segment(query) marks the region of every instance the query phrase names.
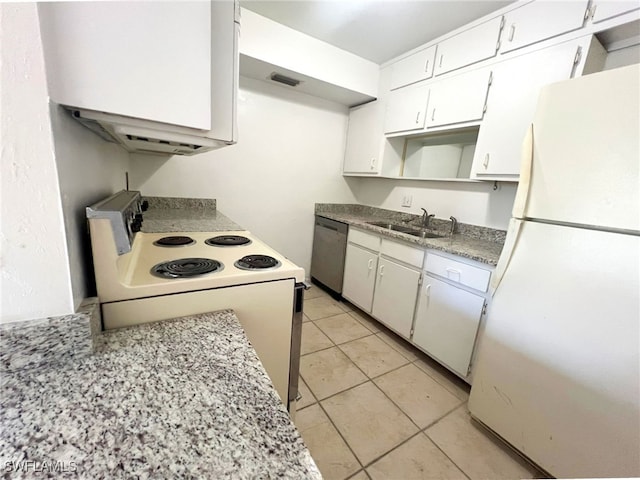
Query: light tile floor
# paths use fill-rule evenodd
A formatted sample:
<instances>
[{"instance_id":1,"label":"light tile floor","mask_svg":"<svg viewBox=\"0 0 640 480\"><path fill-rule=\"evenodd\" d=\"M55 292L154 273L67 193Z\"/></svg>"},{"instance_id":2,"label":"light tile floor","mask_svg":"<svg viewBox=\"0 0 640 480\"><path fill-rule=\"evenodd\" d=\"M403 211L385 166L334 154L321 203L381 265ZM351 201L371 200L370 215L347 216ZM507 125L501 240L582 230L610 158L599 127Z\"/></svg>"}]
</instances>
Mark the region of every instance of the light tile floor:
<instances>
[{"instance_id":1,"label":"light tile floor","mask_svg":"<svg viewBox=\"0 0 640 480\"><path fill-rule=\"evenodd\" d=\"M336 301L314 285L305 295L300 388L302 398L298 403L295 422L325 479L463 479L502 479L541 478L541 474L471 420L467 408L469 388L465 383L376 321L348 303Z\"/></svg>"}]
</instances>

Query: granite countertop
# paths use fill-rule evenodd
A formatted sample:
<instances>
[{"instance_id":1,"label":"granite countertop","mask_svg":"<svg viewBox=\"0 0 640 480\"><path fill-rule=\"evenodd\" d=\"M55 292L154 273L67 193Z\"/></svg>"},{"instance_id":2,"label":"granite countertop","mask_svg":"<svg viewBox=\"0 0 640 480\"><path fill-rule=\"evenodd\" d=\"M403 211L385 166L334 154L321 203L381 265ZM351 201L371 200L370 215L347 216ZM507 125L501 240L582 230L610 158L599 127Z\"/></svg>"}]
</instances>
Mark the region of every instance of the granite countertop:
<instances>
[{"instance_id":1,"label":"granite countertop","mask_svg":"<svg viewBox=\"0 0 640 480\"><path fill-rule=\"evenodd\" d=\"M10 466L26 466L18 462L32 461L36 467L11 473L11 478L32 477L34 468L57 464L69 476L83 478L322 478L316 466L287 413L233 311L226 310L105 332L97 337L94 353L82 356L70 356L60 362L34 369L26 368L4 371L1 379L0 416L0 460L7 476Z\"/></svg>"},{"instance_id":2,"label":"granite countertop","mask_svg":"<svg viewBox=\"0 0 640 480\"><path fill-rule=\"evenodd\" d=\"M463 232L449 235L450 222L439 219L433 219L433 232L443 236L442 238L422 238L366 223L373 221L379 222L383 221L393 224L404 224L419 228L419 216L370 207L354 205L317 204L315 214L394 239L399 240L422 247L442 251L470 259L493 266L497 265L503 247L506 231L460 224L459 229Z\"/></svg>"},{"instance_id":3,"label":"granite countertop","mask_svg":"<svg viewBox=\"0 0 640 480\"><path fill-rule=\"evenodd\" d=\"M143 215L142 232L148 233L198 232L241 231L246 230L217 210L216 199L198 199L167 197L144 197L149 203L149 208Z\"/></svg>"}]
</instances>

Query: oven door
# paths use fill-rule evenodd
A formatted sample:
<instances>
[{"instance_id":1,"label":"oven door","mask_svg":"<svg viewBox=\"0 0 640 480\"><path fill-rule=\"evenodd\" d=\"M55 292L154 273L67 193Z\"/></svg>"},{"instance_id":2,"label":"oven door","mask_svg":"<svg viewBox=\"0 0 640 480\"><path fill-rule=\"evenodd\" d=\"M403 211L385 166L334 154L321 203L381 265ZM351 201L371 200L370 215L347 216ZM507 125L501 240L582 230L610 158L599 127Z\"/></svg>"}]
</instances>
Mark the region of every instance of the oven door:
<instances>
[{"instance_id":1,"label":"oven door","mask_svg":"<svg viewBox=\"0 0 640 480\"><path fill-rule=\"evenodd\" d=\"M287 408L291 413L291 408L297 400L299 389L299 371L300 365L301 343L303 316L304 290L308 290L310 286L303 282L295 283L294 294L294 300L292 322L290 360L288 399Z\"/></svg>"}]
</instances>

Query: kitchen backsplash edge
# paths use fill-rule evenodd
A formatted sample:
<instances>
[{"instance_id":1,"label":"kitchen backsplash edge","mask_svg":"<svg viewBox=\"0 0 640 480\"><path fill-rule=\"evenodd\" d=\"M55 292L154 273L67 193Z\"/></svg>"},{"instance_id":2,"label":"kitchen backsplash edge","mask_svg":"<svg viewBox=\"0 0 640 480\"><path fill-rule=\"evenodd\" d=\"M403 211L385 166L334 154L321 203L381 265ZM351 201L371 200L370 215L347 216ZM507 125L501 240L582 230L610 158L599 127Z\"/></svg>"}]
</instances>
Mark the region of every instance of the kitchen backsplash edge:
<instances>
[{"instance_id":1,"label":"kitchen backsplash edge","mask_svg":"<svg viewBox=\"0 0 640 480\"><path fill-rule=\"evenodd\" d=\"M146 200L149 204L149 209L195 209L216 210L217 206L216 199L202 198L161 197L151 196L143 196L143 200Z\"/></svg>"}]
</instances>

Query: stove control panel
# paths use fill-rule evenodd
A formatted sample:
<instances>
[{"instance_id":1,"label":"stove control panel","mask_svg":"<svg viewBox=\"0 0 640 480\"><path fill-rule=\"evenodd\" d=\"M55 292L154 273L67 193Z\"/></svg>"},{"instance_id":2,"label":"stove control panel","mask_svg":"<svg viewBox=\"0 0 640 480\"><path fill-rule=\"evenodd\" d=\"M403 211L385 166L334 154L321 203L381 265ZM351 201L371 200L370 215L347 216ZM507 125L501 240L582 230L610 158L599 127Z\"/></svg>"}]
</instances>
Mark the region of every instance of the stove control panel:
<instances>
[{"instance_id":1,"label":"stove control panel","mask_svg":"<svg viewBox=\"0 0 640 480\"><path fill-rule=\"evenodd\" d=\"M135 233L141 230L143 220L143 216L142 212L148 208L148 201L142 201L141 193L138 191L123 190L91 206L86 208L86 215L87 219L109 219L111 224L118 255L121 255L130 251Z\"/></svg>"}]
</instances>

